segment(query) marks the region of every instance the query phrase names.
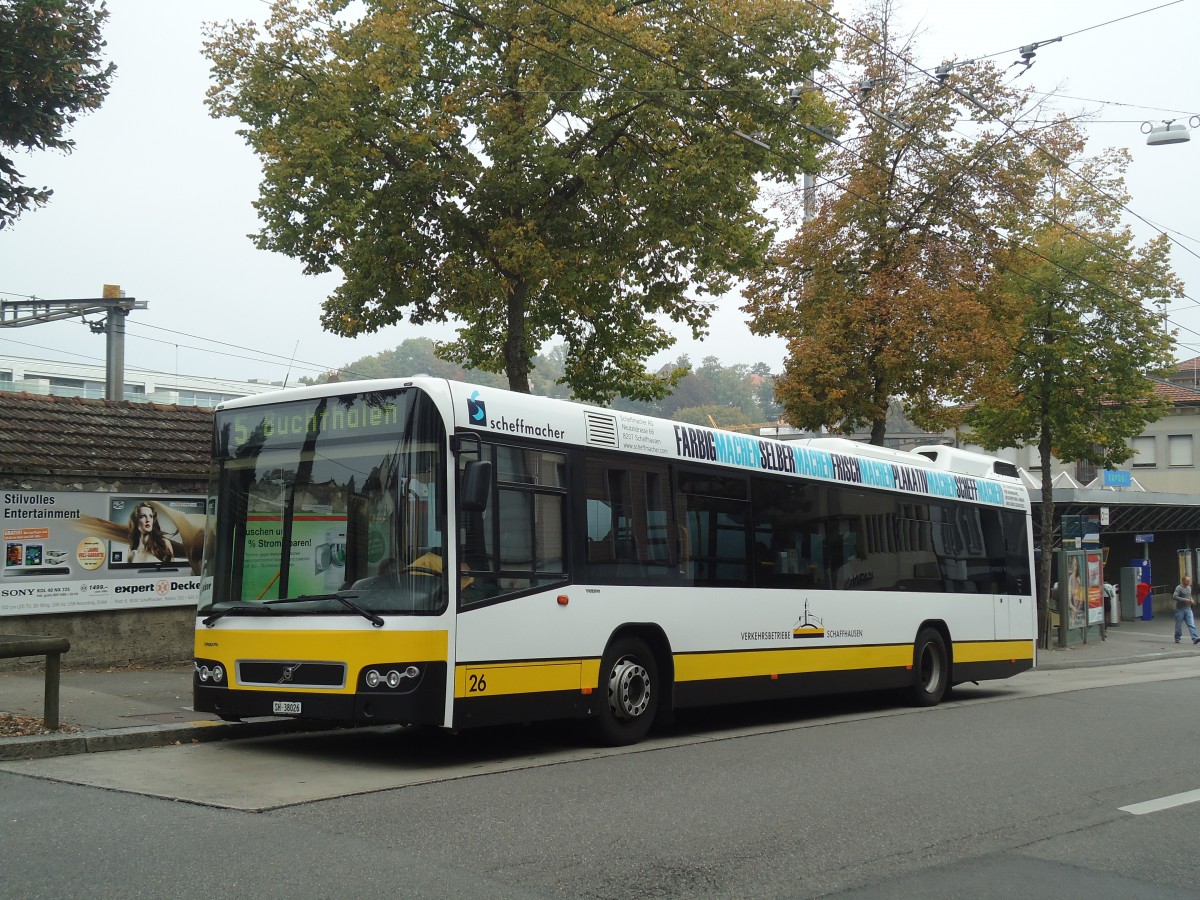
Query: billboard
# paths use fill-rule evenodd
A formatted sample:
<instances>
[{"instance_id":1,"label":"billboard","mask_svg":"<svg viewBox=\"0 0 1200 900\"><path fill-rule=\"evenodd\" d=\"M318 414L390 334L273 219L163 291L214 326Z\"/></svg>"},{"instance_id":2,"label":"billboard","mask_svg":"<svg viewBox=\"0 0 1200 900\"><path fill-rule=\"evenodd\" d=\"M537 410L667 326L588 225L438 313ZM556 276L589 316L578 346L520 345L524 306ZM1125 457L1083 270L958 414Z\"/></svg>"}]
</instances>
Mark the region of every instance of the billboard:
<instances>
[{"instance_id":1,"label":"billboard","mask_svg":"<svg viewBox=\"0 0 1200 900\"><path fill-rule=\"evenodd\" d=\"M4 491L1 527L5 560L0 570L0 616L101 610L140 607L196 605L199 595L201 558L204 541L206 499L202 496L80 492Z\"/></svg>"}]
</instances>

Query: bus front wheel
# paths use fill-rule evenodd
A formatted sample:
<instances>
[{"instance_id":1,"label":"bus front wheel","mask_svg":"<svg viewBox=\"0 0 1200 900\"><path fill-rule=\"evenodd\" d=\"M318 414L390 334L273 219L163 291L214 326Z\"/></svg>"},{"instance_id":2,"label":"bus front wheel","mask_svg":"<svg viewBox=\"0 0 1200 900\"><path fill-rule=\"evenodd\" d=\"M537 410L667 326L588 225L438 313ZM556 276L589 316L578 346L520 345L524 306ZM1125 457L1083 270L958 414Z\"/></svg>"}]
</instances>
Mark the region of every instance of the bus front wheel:
<instances>
[{"instance_id":1,"label":"bus front wheel","mask_svg":"<svg viewBox=\"0 0 1200 900\"><path fill-rule=\"evenodd\" d=\"M593 729L599 741L612 746L633 744L643 739L653 723L658 708L659 690L657 663L648 646L641 639L629 637L615 641L605 653L601 663L599 688L601 694Z\"/></svg>"},{"instance_id":2,"label":"bus front wheel","mask_svg":"<svg viewBox=\"0 0 1200 900\"><path fill-rule=\"evenodd\" d=\"M940 632L933 628L925 628L920 631L914 645L913 670L913 683L909 693L914 705L925 707L937 706L947 693L949 681L949 662L945 642Z\"/></svg>"}]
</instances>

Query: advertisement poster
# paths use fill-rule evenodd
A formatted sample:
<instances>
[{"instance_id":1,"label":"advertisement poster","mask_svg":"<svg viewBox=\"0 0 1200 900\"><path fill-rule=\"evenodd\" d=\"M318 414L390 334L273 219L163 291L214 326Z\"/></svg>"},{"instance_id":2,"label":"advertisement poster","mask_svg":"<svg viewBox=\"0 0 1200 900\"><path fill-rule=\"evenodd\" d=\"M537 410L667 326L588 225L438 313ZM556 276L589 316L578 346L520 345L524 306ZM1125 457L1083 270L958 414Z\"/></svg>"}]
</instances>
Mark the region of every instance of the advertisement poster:
<instances>
[{"instance_id":1,"label":"advertisement poster","mask_svg":"<svg viewBox=\"0 0 1200 900\"><path fill-rule=\"evenodd\" d=\"M1101 554L1097 552L1088 552L1087 557L1087 575L1088 625L1098 625L1104 622L1102 567Z\"/></svg>"},{"instance_id":2,"label":"advertisement poster","mask_svg":"<svg viewBox=\"0 0 1200 900\"><path fill-rule=\"evenodd\" d=\"M335 591L344 586L346 555L346 517L342 515L318 515L296 514L293 519L289 558L288 593L293 597ZM246 597L264 601L278 598L283 527L279 516L249 515L248 519L247 542L243 572L243 590Z\"/></svg>"},{"instance_id":3,"label":"advertisement poster","mask_svg":"<svg viewBox=\"0 0 1200 900\"><path fill-rule=\"evenodd\" d=\"M1077 552L1069 552L1062 555L1068 572L1066 583L1066 597L1068 612L1067 628L1072 629L1083 629L1085 620L1085 611L1088 607L1088 595L1085 580L1085 554Z\"/></svg>"},{"instance_id":4,"label":"advertisement poster","mask_svg":"<svg viewBox=\"0 0 1200 900\"><path fill-rule=\"evenodd\" d=\"M0 574L0 616L100 610L138 607L196 605L199 594L199 573L204 541L205 497L118 493L9 491L3 493L2 521L4 561Z\"/></svg>"}]
</instances>

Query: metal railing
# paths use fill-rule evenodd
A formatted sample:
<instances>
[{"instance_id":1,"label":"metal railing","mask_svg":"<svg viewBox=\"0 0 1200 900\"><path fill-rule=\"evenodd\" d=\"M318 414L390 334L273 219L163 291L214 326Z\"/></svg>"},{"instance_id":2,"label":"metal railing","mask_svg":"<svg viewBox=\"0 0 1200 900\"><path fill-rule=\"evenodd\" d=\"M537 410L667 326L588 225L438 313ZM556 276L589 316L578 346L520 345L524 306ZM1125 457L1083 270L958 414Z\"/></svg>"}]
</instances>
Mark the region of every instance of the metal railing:
<instances>
[{"instance_id":1,"label":"metal railing","mask_svg":"<svg viewBox=\"0 0 1200 900\"><path fill-rule=\"evenodd\" d=\"M70 650L70 642L65 638L58 638L29 635L0 635L0 659L40 656L45 655L45 681L43 719L44 727L48 730L59 730L60 669L61 654Z\"/></svg>"}]
</instances>

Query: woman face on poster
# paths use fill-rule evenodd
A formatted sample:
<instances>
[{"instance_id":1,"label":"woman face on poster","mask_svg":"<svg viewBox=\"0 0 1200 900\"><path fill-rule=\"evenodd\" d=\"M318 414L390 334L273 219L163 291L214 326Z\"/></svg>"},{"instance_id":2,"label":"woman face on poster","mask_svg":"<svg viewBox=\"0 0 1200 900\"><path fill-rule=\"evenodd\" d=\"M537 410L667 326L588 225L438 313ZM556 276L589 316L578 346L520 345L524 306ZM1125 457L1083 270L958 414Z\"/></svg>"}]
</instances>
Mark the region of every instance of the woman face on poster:
<instances>
[{"instance_id":1,"label":"woman face on poster","mask_svg":"<svg viewBox=\"0 0 1200 900\"><path fill-rule=\"evenodd\" d=\"M150 504L142 503L135 507L130 517L129 530L130 561L137 563L159 561L164 563L172 558L171 548L164 535L158 521L157 513Z\"/></svg>"},{"instance_id":2,"label":"woman face on poster","mask_svg":"<svg viewBox=\"0 0 1200 900\"><path fill-rule=\"evenodd\" d=\"M137 530L143 543L147 540L157 524L157 517L153 509L147 505L140 505L134 510L133 520L136 525Z\"/></svg>"}]
</instances>

